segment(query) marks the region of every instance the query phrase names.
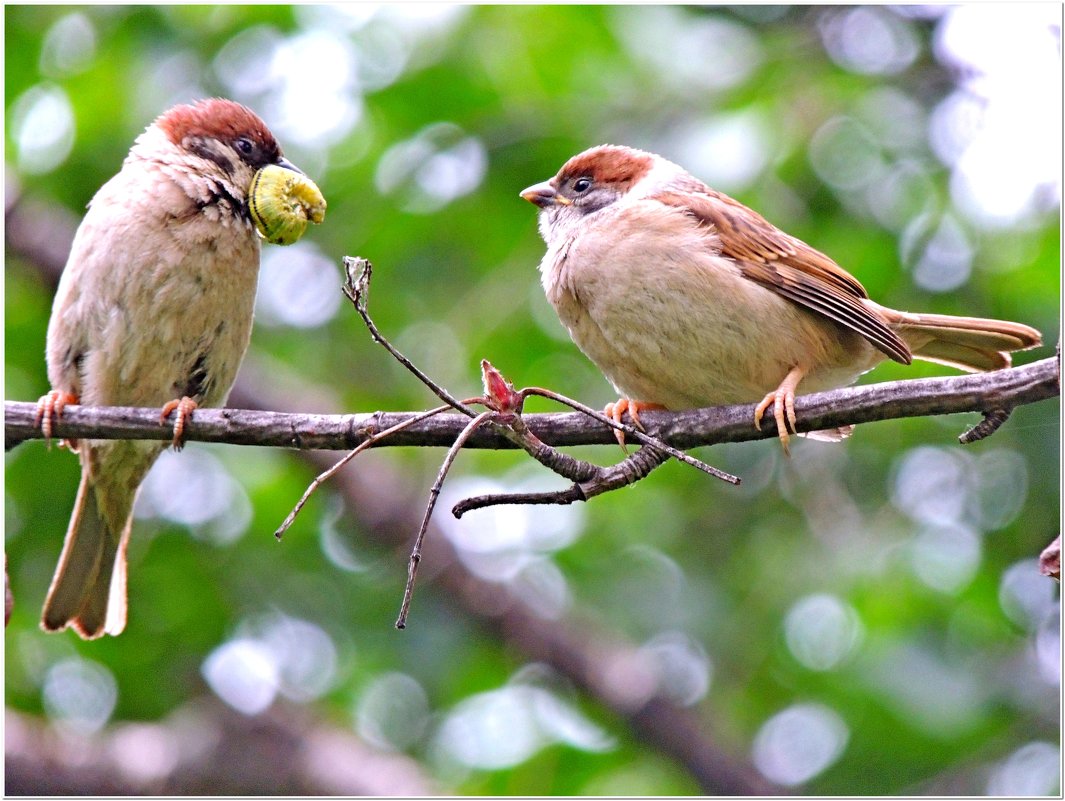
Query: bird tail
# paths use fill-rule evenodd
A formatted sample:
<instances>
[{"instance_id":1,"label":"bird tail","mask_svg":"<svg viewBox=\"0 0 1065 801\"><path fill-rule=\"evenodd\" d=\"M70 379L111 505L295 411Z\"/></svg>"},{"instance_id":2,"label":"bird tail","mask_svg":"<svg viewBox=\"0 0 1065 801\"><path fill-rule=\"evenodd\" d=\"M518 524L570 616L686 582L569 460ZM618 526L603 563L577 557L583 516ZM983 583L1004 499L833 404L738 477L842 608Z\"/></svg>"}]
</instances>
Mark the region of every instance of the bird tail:
<instances>
[{"instance_id":1,"label":"bird tail","mask_svg":"<svg viewBox=\"0 0 1065 801\"><path fill-rule=\"evenodd\" d=\"M968 371L987 371L1009 367L1011 363L1011 352L1029 349L1042 344L1040 331L1023 324L1000 320L931 314L915 314L877 307L895 331L904 339L916 358L947 365Z\"/></svg>"},{"instance_id":2,"label":"bird tail","mask_svg":"<svg viewBox=\"0 0 1065 801\"><path fill-rule=\"evenodd\" d=\"M104 634L117 635L124 629L126 621L126 548L132 524L132 508L126 510L121 530L110 524L100 510L96 487L83 454L82 478L59 562L45 602L41 625L45 631L60 631L70 626L84 639L94 639Z\"/></svg>"}]
</instances>

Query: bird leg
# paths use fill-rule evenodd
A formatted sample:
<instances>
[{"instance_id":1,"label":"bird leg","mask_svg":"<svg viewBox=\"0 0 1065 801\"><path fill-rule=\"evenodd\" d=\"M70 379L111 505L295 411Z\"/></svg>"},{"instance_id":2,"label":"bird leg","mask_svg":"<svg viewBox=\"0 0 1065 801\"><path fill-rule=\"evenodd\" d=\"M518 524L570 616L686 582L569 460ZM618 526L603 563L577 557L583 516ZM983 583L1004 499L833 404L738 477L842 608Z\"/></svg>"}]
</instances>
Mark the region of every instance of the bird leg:
<instances>
[{"instance_id":1,"label":"bird leg","mask_svg":"<svg viewBox=\"0 0 1065 801\"><path fill-rule=\"evenodd\" d=\"M46 441L50 443L53 424L61 418L64 407L68 404L77 404L80 400L75 394L56 390L52 390L38 400L34 426L40 426ZM63 444L73 450L78 446L75 440L64 440Z\"/></svg>"},{"instance_id":2,"label":"bird leg","mask_svg":"<svg viewBox=\"0 0 1065 801\"><path fill-rule=\"evenodd\" d=\"M616 402L607 404L604 410L604 415L621 424L623 415L627 412L633 425L642 431L646 431L639 418L639 411L665 410L666 407L656 403L642 402L626 398L621 398ZM627 453L625 442L625 435L623 431L614 428L614 435L623 451Z\"/></svg>"},{"instance_id":3,"label":"bird leg","mask_svg":"<svg viewBox=\"0 0 1065 801\"><path fill-rule=\"evenodd\" d=\"M177 450L181 450L184 445L184 433L186 424L191 418L193 413L198 406L197 402L187 396L180 399L175 399L167 402L162 408L160 416L160 423L164 423L171 414L177 410L173 429L173 447Z\"/></svg>"},{"instance_id":4,"label":"bird leg","mask_svg":"<svg viewBox=\"0 0 1065 801\"><path fill-rule=\"evenodd\" d=\"M786 455L790 455L789 446L789 429L787 424L790 423L790 432L796 433L796 418L794 409L795 391L806 372L805 368L796 366L790 370L776 390L767 394L755 409L754 421L756 429L761 430L761 419L765 412L771 405L775 406L774 415L778 431L778 436Z\"/></svg>"}]
</instances>

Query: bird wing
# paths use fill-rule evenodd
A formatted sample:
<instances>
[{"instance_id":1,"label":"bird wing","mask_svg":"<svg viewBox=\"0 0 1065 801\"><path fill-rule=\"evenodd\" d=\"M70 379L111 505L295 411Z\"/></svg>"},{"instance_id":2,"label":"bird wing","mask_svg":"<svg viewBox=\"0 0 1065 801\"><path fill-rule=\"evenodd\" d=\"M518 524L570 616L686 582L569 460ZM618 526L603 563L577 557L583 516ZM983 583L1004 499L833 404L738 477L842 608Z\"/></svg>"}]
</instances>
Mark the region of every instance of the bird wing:
<instances>
[{"instance_id":1,"label":"bird wing","mask_svg":"<svg viewBox=\"0 0 1065 801\"><path fill-rule=\"evenodd\" d=\"M753 211L727 196L704 186L703 191L692 193L662 193L654 196L655 200L681 209L702 225L712 228L720 241L721 254L733 260L745 277L810 310L820 314L858 333L893 360L906 364L912 361L910 349L881 316L862 302L869 297L861 283L825 255L780 230Z\"/></svg>"}]
</instances>

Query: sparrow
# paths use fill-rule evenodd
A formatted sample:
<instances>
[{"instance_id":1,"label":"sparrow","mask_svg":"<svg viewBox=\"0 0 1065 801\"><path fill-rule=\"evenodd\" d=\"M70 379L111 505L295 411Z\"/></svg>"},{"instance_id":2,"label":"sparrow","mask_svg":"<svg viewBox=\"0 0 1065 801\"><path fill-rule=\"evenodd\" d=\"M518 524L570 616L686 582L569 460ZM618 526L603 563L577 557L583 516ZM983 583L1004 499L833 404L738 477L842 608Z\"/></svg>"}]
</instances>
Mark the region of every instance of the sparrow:
<instances>
[{"instance_id":1,"label":"sparrow","mask_svg":"<svg viewBox=\"0 0 1065 801\"><path fill-rule=\"evenodd\" d=\"M51 391L38 403L38 419L47 438L66 404L161 407L161 422L175 413L173 445L180 450L185 424L195 408L224 406L250 339L260 259L260 238L249 215L248 193L256 171L270 164L301 172L284 158L279 144L264 122L249 108L227 99L214 98L174 107L162 114L136 139L119 172L98 190L78 228L55 297L47 332L46 359ZM59 562L45 601L41 625L48 632L70 627L84 639L120 634L126 624L126 552L132 525L132 511L139 487L166 442L87 440L69 443L80 455L81 479Z\"/></svg>"},{"instance_id":2,"label":"sparrow","mask_svg":"<svg viewBox=\"0 0 1065 801\"><path fill-rule=\"evenodd\" d=\"M621 397L604 412L618 423L626 411L637 426L640 411L654 408L675 410L717 405L755 403L754 422L757 429L770 406L785 453L796 425L793 399L800 384L809 393L846 386L887 358L907 365L916 358L975 372L1010 367L1010 352L1041 345L1041 333L1026 325L1006 321L897 311L873 302L859 281L824 254L774 226L756 212L707 185L660 155L625 146L601 145L571 157L551 180L525 188L519 196L539 207L539 230L548 248L539 266L545 293L576 344L607 377ZM805 433L814 438L838 440L851 433L850 425L837 430Z\"/></svg>"}]
</instances>

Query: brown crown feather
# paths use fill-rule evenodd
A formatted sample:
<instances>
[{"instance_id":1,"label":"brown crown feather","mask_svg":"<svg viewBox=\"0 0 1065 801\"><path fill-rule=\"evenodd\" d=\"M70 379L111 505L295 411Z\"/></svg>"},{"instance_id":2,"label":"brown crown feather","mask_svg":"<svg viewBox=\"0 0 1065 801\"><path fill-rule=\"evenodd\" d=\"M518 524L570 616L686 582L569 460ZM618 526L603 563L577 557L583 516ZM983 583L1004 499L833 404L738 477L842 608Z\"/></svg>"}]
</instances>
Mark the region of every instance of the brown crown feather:
<instances>
[{"instance_id":1,"label":"brown crown feather","mask_svg":"<svg viewBox=\"0 0 1065 801\"><path fill-rule=\"evenodd\" d=\"M231 141L240 137L248 137L257 144L271 163L281 157L281 149L275 138L261 118L244 105L222 98L211 98L186 105L177 105L162 114L155 122L173 143L179 145L189 137L207 137L225 141Z\"/></svg>"},{"instance_id":2,"label":"brown crown feather","mask_svg":"<svg viewBox=\"0 0 1065 801\"><path fill-rule=\"evenodd\" d=\"M617 186L621 191L626 191L652 169L654 160L651 154L632 148L610 145L602 145L585 151L569 159L563 166L558 175L560 183L568 179L589 176L598 184L608 184Z\"/></svg>"}]
</instances>

